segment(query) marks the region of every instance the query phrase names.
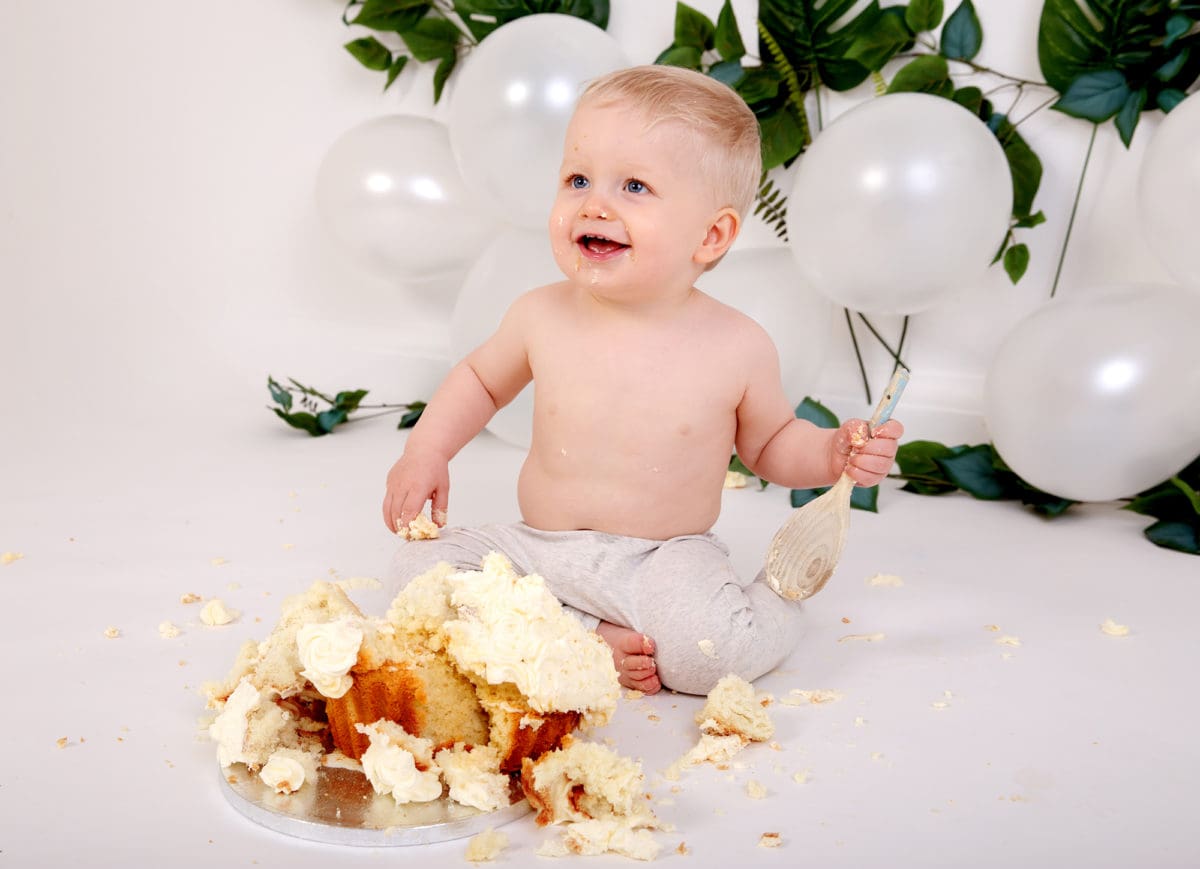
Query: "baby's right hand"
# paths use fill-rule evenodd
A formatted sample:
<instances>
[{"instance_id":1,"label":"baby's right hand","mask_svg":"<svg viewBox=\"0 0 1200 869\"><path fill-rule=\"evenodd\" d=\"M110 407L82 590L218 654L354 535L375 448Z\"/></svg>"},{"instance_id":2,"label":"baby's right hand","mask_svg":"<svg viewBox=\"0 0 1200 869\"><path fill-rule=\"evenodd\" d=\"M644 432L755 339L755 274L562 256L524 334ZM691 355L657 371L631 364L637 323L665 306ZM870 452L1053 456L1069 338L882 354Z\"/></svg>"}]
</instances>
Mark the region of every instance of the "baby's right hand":
<instances>
[{"instance_id":1,"label":"baby's right hand","mask_svg":"<svg viewBox=\"0 0 1200 869\"><path fill-rule=\"evenodd\" d=\"M431 517L434 523L440 527L445 525L447 514L449 481L448 462L429 457L411 456L406 452L392 467L387 476L386 491L382 506L385 525L393 533L404 527L422 511L427 501L431 503Z\"/></svg>"}]
</instances>

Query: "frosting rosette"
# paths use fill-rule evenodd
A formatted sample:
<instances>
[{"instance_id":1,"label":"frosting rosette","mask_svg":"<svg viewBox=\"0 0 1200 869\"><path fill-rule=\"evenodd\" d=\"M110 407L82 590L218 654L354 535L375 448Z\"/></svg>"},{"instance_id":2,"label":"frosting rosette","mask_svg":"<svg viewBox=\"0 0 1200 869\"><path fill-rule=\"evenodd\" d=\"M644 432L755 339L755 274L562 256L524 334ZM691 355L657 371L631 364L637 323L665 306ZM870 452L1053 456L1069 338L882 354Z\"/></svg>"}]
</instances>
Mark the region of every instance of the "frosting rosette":
<instances>
[{"instance_id":1,"label":"frosting rosette","mask_svg":"<svg viewBox=\"0 0 1200 869\"><path fill-rule=\"evenodd\" d=\"M308 624L299 629L296 636L299 657L303 668L301 675L308 679L322 695L331 698L341 698L354 683L349 671L356 662L363 639L363 631L359 620L354 618L342 618L331 622Z\"/></svg>"}]
</instances>

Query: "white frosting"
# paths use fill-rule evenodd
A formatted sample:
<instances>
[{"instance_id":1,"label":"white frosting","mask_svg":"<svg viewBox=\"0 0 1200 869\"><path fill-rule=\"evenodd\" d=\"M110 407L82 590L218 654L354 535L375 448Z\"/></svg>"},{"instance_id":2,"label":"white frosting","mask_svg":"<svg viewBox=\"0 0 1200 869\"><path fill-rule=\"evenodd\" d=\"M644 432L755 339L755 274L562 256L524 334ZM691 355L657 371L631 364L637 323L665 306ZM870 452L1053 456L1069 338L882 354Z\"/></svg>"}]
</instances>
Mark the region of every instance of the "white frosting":
<instances>
[{"instance_id":1,"label":"white frosting","mask_svg":"<svg viewBox=\"0 0 1200 869\"><path fill-rule=\"evenodd\" d=\"M486 680L489 684L513 683L536 711L592 711L602 722L614 710L619 690L610 650L599 637L585 630L546 588L543 578L537 575L518 576L507 558L493 551L483 562L483 570L450 575L451 601L458 615L444 625L448 651L460 668Z\"/></svg>"},{"instance_id":2,"label":"white frosting","mask_svg":"<svg viewBox=\"0 0 1200 869\"><path fill-rule=\"evenodd\" d=\"M222 767L227 767L236 762L253 762L244 752L248 723L247 716L259 703L260 693L248 679L243 677L227 700L222 710L216 717L209 728L209 736L217 743L218 759Z\"/></svg>"},{"instance_id":3,"label":"white frosting","mask_svg":"<svg viewBox=\"0 0 1200 869\"><path fill-rule=\"evenodd\" d=\"M402 746L392 739L392 729L379 726L391 722L378 722L369 726L357 725L358 729L370 737L370 745L361 758L364 773L378 794L391 794L396 803L426 802L439 798L443 792L439 768L430 761L425 770L419 769L413 752ZM419 740L413 736L412 742L426 744L424 753L428 753L429 740Z\"/></svg>"},{"instance_id":4,"label":"white frosting","mask_svg":"<svg viewBox=\"0 0 1200 869\"><path fill-rule=\"evenodd\" d=\"M236 618L237 612L228 609L220 599L214 598L207 602L201 610L200 617L203 623L210 626L222 626L230 623Z\"/></svg>"},{"instance_id":5,"label":"white frosting","mask_svg":"<svg viewBox=\"0 0 1200 869\"><path fill-rule=\"evenodd\" d=\"M337 699L343 696L354 683L348 671L355 665L363 637L363 632L357 619L346 617L332 622L308 624L297 631L297 643L300 661L303 667L301 674L324 696Z\"/></svg>"},{"instance_id":6,"label":"white frosting","mask_svg":"<svg viewBox=\"0 0 1200 869\"><path fill-rule=\"evenodd\" d=\"M276 751L270 757L259 774L262 781L277 792L281 794L295 792L303 785L305 778L305 771L303 765L293 758Z\"/></svg>"},{"instance_id":7,"label":"white frosting","mask_svg":"<svg viewBox=\"0 0 1200 869\"><path fill-rule=\"evenodd\" d=\"M460 742L452 749L445 749L437 753L436 760L448 788L448 796L456 802L485 811L493 811L509 805L509 778L498 771L498 756L495 749L487 747L478 747L468 752Z\"/></svg>"}]
</instances>

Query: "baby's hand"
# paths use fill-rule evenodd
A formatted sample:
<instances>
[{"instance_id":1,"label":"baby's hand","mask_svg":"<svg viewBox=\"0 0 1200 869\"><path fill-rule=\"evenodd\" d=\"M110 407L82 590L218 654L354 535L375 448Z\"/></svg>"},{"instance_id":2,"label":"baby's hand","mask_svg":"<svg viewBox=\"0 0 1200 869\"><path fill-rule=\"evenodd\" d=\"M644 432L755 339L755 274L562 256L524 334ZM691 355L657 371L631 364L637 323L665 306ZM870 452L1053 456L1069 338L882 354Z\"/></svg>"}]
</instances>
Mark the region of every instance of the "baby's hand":
<instances>
[{"instance_id":1,"label":"baby's hand","mask_svg":"<svg viewBox=\"0 0 1200 869\"><path fill-rule=\"evenodd\" d=\"M387 476L386 491L382 506L385 525L394 533L408 525L423 509L427 501L431 503L431 518L439 528L446 524L449 486L448 464L444 461L412 456L406 454L392 466Z\"/></svg>"},{"instance_id":2,"label":"baby's hand","mask_svg":"<svg viewBox=\"0 0 1200 869\"><path fill-rule=\"evenodd\" d=\"M893 419L879 426L872 435L867 422L860 419L851 419L842 424L836 432L833 439L834 462L839 466L839 475L842 468L854 479L857 485L867 487L875 485L885 478L892 465L898 449L898 439L903 435L904 427L898 420Z\"/></svg>"}]
</instances>

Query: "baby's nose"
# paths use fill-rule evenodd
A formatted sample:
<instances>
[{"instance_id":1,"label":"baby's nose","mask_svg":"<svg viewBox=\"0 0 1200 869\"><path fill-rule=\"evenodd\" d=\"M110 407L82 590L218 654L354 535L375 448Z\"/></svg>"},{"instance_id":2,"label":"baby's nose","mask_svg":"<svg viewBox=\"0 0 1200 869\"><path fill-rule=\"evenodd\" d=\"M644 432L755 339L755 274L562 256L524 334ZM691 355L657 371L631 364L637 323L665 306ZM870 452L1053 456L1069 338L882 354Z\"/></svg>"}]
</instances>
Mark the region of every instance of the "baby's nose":
<instances>
[{"instance_id":1,"label":"baby's nose","mask_svg":"<svg viewBox=\"0 0 1200 869\"><path fill-rule=\"evenodd\" d=\"M580 216L585 219L595 219L606 220L610 217L608 211L604 203L594 195L587 198L582 205L580 211Z\"/></svg>"}]
</instances>

